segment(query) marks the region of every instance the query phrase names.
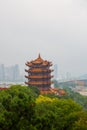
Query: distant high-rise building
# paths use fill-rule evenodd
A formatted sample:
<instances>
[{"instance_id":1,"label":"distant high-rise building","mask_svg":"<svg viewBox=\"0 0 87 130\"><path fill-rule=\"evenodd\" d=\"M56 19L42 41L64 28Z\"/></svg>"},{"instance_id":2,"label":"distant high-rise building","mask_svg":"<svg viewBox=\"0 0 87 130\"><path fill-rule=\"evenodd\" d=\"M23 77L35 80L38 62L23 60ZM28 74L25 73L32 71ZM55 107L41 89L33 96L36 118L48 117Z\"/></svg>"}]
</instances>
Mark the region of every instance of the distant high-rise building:
<instances>
[{"instance_id":1,"label":"distant high-rise building","mask_svg":"<svg viewBox=\"0 0 87 130\"><path fill-rule=\"evenodd\" d=\"M14 81L19 81L20 77L19 79L20 75L20 72L18 64L16 64L13 68L13 77Z\"/></svg>"},{"instance_id":2,"label":"distant high-rise building","mask_svg":"<svg viewBox=\"0 0 87 130\"><path fill-rule=\"evenodd\" d=\"M0 81L2 82L6 82L4 81L8 82L6 81L15 82L22 81L23 80L24 82L23 76L20 75L20 71L19 66L20 65L16 64L12 66L5 67L4 64L1 64L0 67Z\"/></svg>"},{"instance_id":3,"label":"distant high-rise building","mask_svg":"<svg viewBox=\"0 0 87 130\"><path fill-rule=\"evenodd\" d=\"M8 81L19 81L20 80L20 76L19 65L17 63L16 65L8 67L5 67L5 80Z\"/></svg>"},{"instance_id":4,"label":"distant high-rise building","mask_svg":"<svg viewBox=\"0 0 87 130\"><path fill-rule=\"evenodd\" d=\"M66 75L66 79L69 80L71 79L71 73L67 72Z\"/></svg>"},{"instance_id":5,"label":"distant high-rise building","mask_svg":"<svg viewBox=\"0 0 87 130\"><path fill-rule=\"evenodd\" d=\"M58 65L56 63L54 66L54 79L58 79Z\"/></svg>"},{"instance_id":6,"label":"distant high-rise building","mask_svg":"<svg viewBox=\"0 0 87 130\"><path fill-rule=\"evenodd\" d=\"M4 64L1 64L0 67L0 81L4 81L5 79L5 69Z\"/></svg>"}]
</instances>

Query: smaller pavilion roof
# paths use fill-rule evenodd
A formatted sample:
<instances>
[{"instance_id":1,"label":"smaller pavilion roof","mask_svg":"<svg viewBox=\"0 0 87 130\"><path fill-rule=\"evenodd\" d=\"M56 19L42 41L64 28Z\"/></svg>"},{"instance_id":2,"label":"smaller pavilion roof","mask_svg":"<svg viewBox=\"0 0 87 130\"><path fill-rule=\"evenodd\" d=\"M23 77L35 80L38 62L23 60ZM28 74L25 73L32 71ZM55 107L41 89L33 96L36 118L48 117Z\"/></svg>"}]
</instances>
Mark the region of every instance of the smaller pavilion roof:
<instances>
[{"instance_id":1,"label":"smaller pavilion roof","mask_svg":"<svg viewBox=\"0 0 87 130\"><path fill-rule=\"evenodd\" d=\"M30 61L32 62L27 62L26 64L27 66L31 66L36 64L40 64L44 66L47 65L51 65L52 63L46 60L43 60L40 55L41 54L39 54L37 59Z\"/></svg>"},{"instance_id":2,"label":"smaller pavilion roof","mask_svg":"<svg viewBox=\"0 0 87 130\"><path fill-rule=\"evenodd\" d=\"M44 61L41 57L39 53L37 60L36 58L33 62L32 60L32 63L37 64L43 63Z\"/></svg>"}]
</instances>

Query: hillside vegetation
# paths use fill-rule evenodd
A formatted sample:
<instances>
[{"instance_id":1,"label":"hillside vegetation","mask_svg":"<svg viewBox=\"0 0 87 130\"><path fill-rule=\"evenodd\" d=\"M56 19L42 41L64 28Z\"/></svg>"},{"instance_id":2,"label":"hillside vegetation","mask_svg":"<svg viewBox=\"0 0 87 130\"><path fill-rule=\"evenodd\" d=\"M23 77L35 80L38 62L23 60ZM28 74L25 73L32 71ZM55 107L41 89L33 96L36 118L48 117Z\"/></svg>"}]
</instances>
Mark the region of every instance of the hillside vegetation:
<instances>
[{"instance_id":1,"label":"hillside vegetation","mask_svg":"<svg viewBox=\"0 0 87 130\"><path fill-rule=\"evenodd\" d=\"M87 113L84 109L83 111L83 107L76 103L74 100L70 99L59 98L54 96L54 97L43 95L45 96L39 95L39 91L37 88L33 87L29 87L17 85L15 86L10 86L12 87L7 90L4 90L0 91L0 130L87 130Z\"/></svg>"}]
</instances>

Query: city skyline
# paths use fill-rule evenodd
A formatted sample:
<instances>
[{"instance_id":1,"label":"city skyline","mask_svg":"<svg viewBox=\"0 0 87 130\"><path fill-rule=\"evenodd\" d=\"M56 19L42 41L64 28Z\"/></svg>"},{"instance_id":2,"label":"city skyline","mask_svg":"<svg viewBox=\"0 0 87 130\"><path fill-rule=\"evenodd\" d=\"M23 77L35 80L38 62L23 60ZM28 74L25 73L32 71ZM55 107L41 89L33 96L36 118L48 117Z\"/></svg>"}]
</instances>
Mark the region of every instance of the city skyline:
<instances>
[{"instance_id":1,"label":"city skyline","mask_svg":"<svg viewBox=\"0 0 87 130\"><path fill-rule=\"evenodd\" d=\"M43 0L45 1L37 0L38 1L32 0L25 0L18 1L20 0L10 1L12 0L7 1L3 0L4 1L0 1L0 19L1 17L0 24L0 63L2 63L6 65L7 66L15 64L19 64L22 73L22 70L24 74L25 65L26 61L30 61L38 56L39 52L43 58L53 62L53 64L58 64L58 74L61 75L66 75L64 74L69 73L73 76L79 76L85 74L87 74L87 63L86 59L87 51L87 35L86 37L87 31L87 1L83 0L60 0Z\"/></svg>"},{"instance_id":2,"label":"city skyline","mask_svg":"<svg viewBox=\"0 0 87 130\"><path fill-rule=\"evenodd\" d=\"M14 82L25 82L26 80L25 76L26 74L25 69L26 69L28 68L26 66L25 68L24 70L21 71L20 66L17 64L10 65L6 66L5 64L0 64L0 82L11 82L9 81ZM78 80L82 80L80 79L84 80L82 79L87 79L87 74L80 75L76 77L77 76L72 76L72 74L70 72L62 73L59 74L58 66L59 65L55 64L50 68L54 70L52 74L53 76L53 80L63 81L61 80L65 81L66 79L66 81L73 80L77 79Z\"/></svg>"},{"instance_id":3,"label":"city skyline","mask_svg":"<svg viewBox=\"0 0 87 130\"><path fill-rule=\"evenodd\" d=\"M24 73L23 75L20 71L20 68L18 64L15 64L11 66L5 66L4 64L0 64L0 82L23 82L25 78L24 77Z\"/></svg>"}]
</instances>

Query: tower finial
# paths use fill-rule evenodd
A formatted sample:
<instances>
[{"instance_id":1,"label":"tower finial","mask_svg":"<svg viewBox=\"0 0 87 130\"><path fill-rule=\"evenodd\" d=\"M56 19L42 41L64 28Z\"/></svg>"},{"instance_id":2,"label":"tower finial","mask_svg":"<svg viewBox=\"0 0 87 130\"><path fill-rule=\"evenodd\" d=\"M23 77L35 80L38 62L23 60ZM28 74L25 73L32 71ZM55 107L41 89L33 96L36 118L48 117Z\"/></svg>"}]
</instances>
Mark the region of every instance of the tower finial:
<instances>
[{"instance_id":1,"label":"tower finial","mask_svg":"<svg viewBox=\"0 0 87 130\"><path fill-rule=\"evenodd\" d=\"M38 58L42 58L41 57L39 52Z\"/></svg>"}]
</instances>

